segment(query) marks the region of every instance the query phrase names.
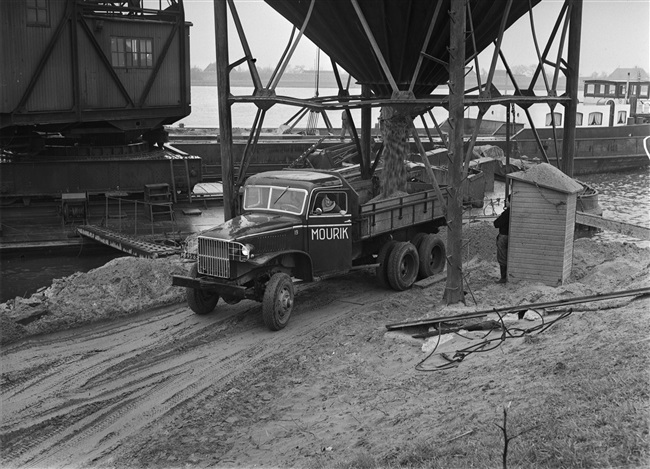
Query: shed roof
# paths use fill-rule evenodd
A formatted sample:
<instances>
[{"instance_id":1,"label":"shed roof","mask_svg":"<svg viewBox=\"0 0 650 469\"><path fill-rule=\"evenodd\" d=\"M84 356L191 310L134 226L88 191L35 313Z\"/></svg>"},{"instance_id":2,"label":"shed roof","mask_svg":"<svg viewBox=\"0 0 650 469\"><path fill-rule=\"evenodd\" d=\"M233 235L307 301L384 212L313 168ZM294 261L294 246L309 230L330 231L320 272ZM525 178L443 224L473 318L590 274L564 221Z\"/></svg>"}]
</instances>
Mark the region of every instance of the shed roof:
<instances>
[{"instance_id":1,"label":"shed roof","mask_svg":"<svg viewBox=\"0 0 650 469\"><path fill-rule=\"evenodd\" d=\"M525 170L507 175L508 178L513 179L562 192L571 194L576 193L582 190L582 185L553 166L548 163L540 163Z\"/></svg>"}]
</instances>

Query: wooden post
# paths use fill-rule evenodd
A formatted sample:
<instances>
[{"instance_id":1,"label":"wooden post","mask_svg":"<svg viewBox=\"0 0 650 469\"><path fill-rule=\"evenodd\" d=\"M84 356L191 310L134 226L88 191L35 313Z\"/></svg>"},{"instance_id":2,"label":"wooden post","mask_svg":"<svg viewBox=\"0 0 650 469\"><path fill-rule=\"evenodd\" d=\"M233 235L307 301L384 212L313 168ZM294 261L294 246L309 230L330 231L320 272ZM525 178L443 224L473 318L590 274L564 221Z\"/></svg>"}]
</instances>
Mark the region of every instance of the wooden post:
<instances>
[{"instance_id":1,"label":"wooden post","mask_svg":"<svg viewBox=\"0 0 650 469\"><path fill-rule=\"evenodd\" d=\"M565 110L564 131L562 145L562 171L567 175L573 178L574 166L575 140L576 132L575 128L578 97L579 63L581 32L582 8L582 0L572 0L570 12L570 23L568 47L566 90L571 99L569 103L565 105Z\"/></svg>"},{"instance_id":2,"label":"wooden post","mask_svg":"<svg viewBox=\"0 0 650 469\"><path fill-rule=\"evenodd\" d=\"M237 194L234 193L233 180L233 151L232 120L230 104L228 100L230 93L228 43L227 16L227 0L214 0L215 32L217 86L218 102L220 143L224 210L224 220L228 220L237 215L238 209Z\"/></svg>"},{"instance_id":3,"label":"wooden post","mask_svg":"<svg viewBox=\"0 0 650 469\"><path fill-rule=\"evenodd\" d=\"M465 59L466 0L451 0L450 16L449 98L450 108L449 112L450 134L449 150L451 159L449 166L449 191L447 215L448 232L447 237L448 271L444 298L447 304L453 304L464 300L462 269L462 170L464 156L463 147L464 119L464 99L465 79L464 75Z\"/></svg>"}]
</instances>

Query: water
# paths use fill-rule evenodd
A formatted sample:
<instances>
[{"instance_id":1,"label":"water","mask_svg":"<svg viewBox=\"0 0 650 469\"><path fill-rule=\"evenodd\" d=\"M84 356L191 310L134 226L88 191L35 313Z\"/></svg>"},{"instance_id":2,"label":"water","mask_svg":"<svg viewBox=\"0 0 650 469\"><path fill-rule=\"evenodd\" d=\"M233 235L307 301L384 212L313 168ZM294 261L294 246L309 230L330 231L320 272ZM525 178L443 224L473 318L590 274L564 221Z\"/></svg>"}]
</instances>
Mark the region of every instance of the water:
<instances>
[{"instance_id":1,"label":"water","mask_svg":"<svg viewBox=\"0 0 650 469\"><path fill-rule=\"evenodd\" d=\"M603 211L603 217L605 218L650 228L650 167L638 170L613 173L587 175L579 177L581 181L590 185L599 191L599 203ZM643 247L650 248L650 241L640 241L612 232L601 231L595 234L593 238L608 241L623 241L632 242Z\"/></svg>"},{"instance_id":2,"label":"water","mask_svg":"<svg viewBox=\"0 0 650 469\"><path fill-rule=\"evenodd\" d=\"M78 272L86 272L103 265L115 258L125 256L119 251L105 247L91 248L77 246L73 248L50 250L41 250L37 252L26 254L15 254L3 255L0 259L0 304L18 296L27 297L36 292L41 288L51 286L53 279L62 278Z\"/></svg>"}]
</instances>

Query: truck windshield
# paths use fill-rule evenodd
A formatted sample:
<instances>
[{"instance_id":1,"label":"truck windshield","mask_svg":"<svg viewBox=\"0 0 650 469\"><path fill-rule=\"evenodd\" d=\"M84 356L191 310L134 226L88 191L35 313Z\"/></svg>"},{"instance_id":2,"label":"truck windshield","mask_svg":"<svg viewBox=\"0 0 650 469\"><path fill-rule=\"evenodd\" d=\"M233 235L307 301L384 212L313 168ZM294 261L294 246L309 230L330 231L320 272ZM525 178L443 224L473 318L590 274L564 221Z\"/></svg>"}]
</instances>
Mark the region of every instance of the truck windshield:
<instances>
[{"instance_id":1,"label":"truck windshield","mask_svg":"<svg viewBox=\"0 0 650 469\"><path fill-rule=\"evenodd\" d=\"M302 214L307 194L307 190L287 187L265 186L252 186L245 186L243 206L244 210L267 210L297 214Z\"/></svg>"}]
</instances>

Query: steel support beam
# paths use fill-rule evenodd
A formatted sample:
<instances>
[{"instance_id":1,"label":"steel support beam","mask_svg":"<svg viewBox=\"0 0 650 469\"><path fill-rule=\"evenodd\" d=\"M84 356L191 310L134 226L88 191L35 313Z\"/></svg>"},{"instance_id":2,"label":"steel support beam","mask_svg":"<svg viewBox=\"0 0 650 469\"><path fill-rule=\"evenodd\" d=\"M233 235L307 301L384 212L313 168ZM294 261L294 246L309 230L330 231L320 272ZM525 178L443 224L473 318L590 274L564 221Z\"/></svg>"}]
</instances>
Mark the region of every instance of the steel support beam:
<instances>
[{"instance_id":1,"label":"steel support beam","mask_svg":"<svg viewBox=\"0 0 650 469\"><path fill-rule=\"evenodd\" d=\"M228 99L230 91L228 45L227 10L227 0L213 0L214 4L217 85L219 120L219 127L224 208L224 220L229 220L238 214L238 203L237 196L234 192L233 163L233 143L231 106Z\"/></svg>"},{"instance_id":2,"label":"steel support beam","mask_svg":"<svg viewBox=\"0 0 650 469\"><path fill-rule=\"evenodd\" d=\"M228 2L233 19L245 56L244 60L246 61L254 86L256 92L263 88L260 76L258 72L247 40L238 14L233 0L228 0Z\"/></svg>"},{"instance_id":3,"label":"steel support beam","mask_svg":"<svg viewBox=\"0 0 650 469\"><path fill-rule=\"evenodd\" d=\"M568 47L568 54L567 73L566 90L571 100L568 104L565 104L565 113L564 130L562 146L562 171L569 176L573 178L576 129L575 130L578 98L579 64L580 47L582 12L582 4L583 0L572 0L570 15L570 25Z\"/></svg>"},{"instance_id":4,"label":"steel support beam","mask_svg":"<svg viewBox=\"0 0 650 469\"><path fill-rule=\"evenodd\" d=\"M449 178L447 220L448 230L447 242L448 246L447 277L444 298L447 304L454 304L464 300L462 269L462 170L464 154L463 149L464 113L465 66L466 0L451 0L450 15L450 23L449 101L450 145L451 161L449 165Z\"/></svg>"},{"instance_id":5,"label":"steel support beam","mask_svg":"<svg viewBox=\"0 0 650 469\"><path fill-rule=\"evenodd\" d=\"M367 179L371 176L370 171L371 149L371 142L372 116L371 112L372 110L370 106L361 108L361 152L359 156L360 160L360 166L362 179ZM362 85L362 94L364 98L370 98L372 93L370 87L366 85Z\"/></svg>"},{"instance_id":6,"label":"steel support beam","mask_svg":"<svg viewBox=\"0 0 650 469\"><path fill-rule=\"evenodd\" d=\"M365 17L362 12L357 0L350 0L355 10L367 37L375 53L376 58L385 74L391 86L393 93L399 93L399 88L383 55L373 35L370 27L367 22Z\"/></svg>"}]
</instances>

